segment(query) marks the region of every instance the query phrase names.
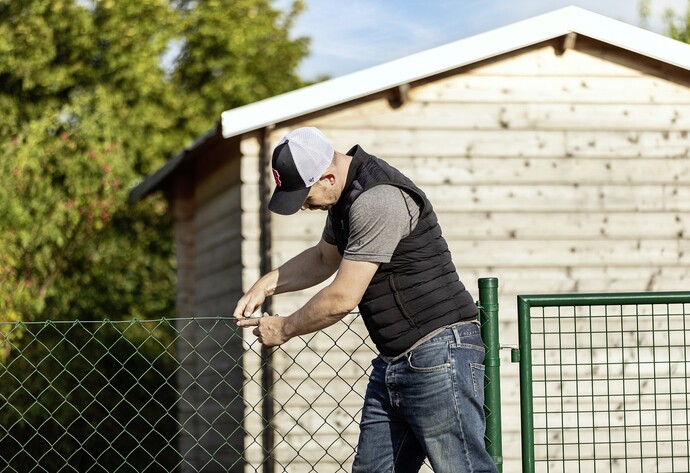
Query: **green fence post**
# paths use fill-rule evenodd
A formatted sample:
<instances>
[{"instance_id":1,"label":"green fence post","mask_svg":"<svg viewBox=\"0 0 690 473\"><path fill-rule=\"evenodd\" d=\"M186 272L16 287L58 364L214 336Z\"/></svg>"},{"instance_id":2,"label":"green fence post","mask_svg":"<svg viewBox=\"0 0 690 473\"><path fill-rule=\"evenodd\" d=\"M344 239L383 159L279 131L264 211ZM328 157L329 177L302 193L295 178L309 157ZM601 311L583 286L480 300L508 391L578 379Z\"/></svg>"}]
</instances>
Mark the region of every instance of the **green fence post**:
<instances>
[{"instance_id":1,"label":"green fence post","mask_svg":"<svg viewBox=\"0 0 690 473\"><path fill-rule=\"evenodd\" d=\"M479 290L479 308L482 338L486 348L486 353L484 361L485 369L485 399L486 427L485 440L487 449L497 467L499 472L502 472L503 459L502 454L500 379L500 354L498 312L498 278L480 278L478 282Z\"/></svg>"},{"instance_id":2,"label":"green fence post","mask_svg":"<svg viewBox=\"0 0 690 473\"><path fill-rule=\"evenodd\" d=\"M518 318L520 389L521 423L522 455L522 473L534 473L535 468L533 390L532 385L532 353L531 346L530 303L518 295Z\"/></svg>"}]
</instances>

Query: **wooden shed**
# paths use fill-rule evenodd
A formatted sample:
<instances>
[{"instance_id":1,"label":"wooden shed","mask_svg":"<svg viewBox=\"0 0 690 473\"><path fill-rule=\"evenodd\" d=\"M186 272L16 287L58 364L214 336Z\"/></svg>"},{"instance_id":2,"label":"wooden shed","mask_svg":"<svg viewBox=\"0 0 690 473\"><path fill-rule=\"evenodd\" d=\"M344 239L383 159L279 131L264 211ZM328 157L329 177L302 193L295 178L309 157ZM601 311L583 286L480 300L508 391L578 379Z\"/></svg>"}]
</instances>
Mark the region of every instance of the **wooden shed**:
<instances>
[{"instance_id":1,"label":"wooden shed","mask_svg":"<svg viewBox=\"0 0 690 473\"><path fill-rule=\"evenodd\" d=\"M272 215L264 209L272 188L269 155L279 139L290 129L307 125L319 127L342 153L355 144L395 165L419 184L433 202L462 280L477 298L476 279L490 275L500 279L501 343L517 344L515 295L531 293L672 290L687 288L690 278L690 45L574 7L570 7L223 113L220 124L132 190L135 201L158 189L166 192L174 218L178 273L177 311L179 316L229 316L239 296L269 267L274 267L320 239L325 213L307 212L288 217ZM517 369L505 354L502 370L505 471L518 471L520 454ZM273 297L273 310L285 315L302 305L313 291Z\"/></svg>"}]
</instances>

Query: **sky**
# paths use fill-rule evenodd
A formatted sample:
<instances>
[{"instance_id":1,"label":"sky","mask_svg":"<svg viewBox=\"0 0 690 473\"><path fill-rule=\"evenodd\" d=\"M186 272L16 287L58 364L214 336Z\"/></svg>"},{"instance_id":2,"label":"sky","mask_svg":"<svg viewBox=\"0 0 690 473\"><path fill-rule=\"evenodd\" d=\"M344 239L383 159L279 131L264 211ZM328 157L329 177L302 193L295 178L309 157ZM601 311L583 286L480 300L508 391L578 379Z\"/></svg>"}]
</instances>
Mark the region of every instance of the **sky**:
<instances>
[{"instance_id":1,"label":"sky","mask_svg":"<svg viewBox=\"0 0 690 473\"><path fill-rule=\"evenodd\" d=\"M310 56L302 62L297 72L305 79L314 79L321 75L337 77L474 35L571 5L577 6L640 27L639 0L305 0L307 9L299 17L293 29L293 36L307 36L311 38ZM651 12L646 28L659 33L664 33L663 13L670 8L679 13L685 13L690 6L690 0L649 0ZM274 4L279 8L286 8L292 0L277 0Z\"/></svg>"}]
</instances>

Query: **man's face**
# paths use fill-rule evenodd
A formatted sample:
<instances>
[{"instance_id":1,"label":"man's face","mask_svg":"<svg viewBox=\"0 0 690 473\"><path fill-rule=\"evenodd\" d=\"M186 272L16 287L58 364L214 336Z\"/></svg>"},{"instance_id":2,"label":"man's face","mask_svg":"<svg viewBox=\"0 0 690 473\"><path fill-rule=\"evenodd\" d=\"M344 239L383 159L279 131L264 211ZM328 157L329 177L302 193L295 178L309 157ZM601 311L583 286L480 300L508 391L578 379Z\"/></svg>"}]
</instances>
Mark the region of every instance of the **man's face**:
<instances>
[{"instance_id":1,"label":"man's face","mask_svg":"<svg viewBox=\"0 0 690 473\"><path fill-rule=\"evenodd\" d=\"M328 210L338 201L339 196L333 181L326 178L322 178L311 187L307 198L301 208L303 210Z\"/></svg>"}]
</instances>

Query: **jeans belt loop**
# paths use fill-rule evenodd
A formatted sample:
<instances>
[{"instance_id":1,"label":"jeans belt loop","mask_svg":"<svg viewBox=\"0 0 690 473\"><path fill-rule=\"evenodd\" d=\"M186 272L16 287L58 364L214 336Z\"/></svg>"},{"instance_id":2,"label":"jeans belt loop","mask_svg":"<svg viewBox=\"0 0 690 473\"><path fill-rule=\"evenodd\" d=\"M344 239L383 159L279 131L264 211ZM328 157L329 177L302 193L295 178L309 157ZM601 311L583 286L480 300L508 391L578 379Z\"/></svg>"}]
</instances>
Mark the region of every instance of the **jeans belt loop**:
<instances>
[{"instance_id":1,"label":"jeans belt loop","mask_svg":"<svg viewBox=\"0 0 690 473\"><path fill-rule=\"evenodd\" d=\"M461 341L461 339L460 335L458 331L459 327L459 325L454 325L456 326L451 327L455 340L456 345L460 345Z\"/></svg>"}]
</instances>

